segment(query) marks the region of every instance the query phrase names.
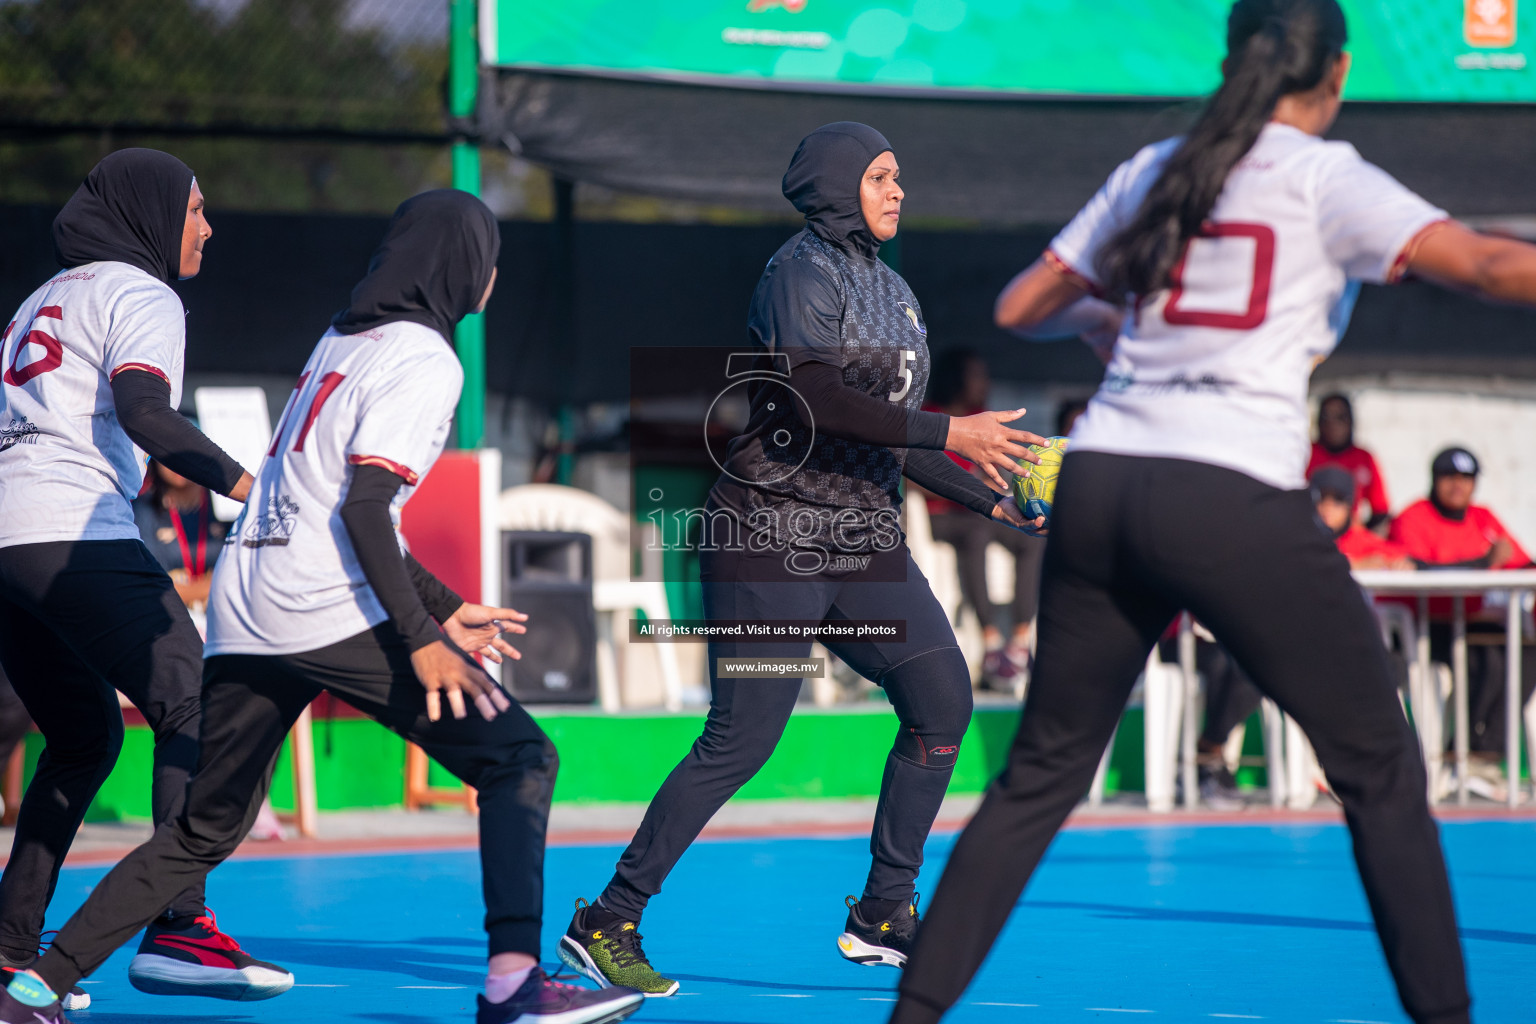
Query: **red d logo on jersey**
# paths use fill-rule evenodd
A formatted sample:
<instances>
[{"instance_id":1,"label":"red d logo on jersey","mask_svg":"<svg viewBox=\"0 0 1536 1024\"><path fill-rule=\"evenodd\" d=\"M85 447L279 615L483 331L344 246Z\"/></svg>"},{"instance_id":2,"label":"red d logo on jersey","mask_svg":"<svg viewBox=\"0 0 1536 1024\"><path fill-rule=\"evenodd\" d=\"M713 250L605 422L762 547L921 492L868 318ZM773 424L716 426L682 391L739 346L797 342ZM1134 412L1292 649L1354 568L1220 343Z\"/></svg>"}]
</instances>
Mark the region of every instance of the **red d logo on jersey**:
<instances>
[{"instance_id":1,"label":"red d logo on jersey","mask_svg":"<svg viewBox=\"0 0 1536 1024\"><path fill-rule=\"evenodd\" d=\"M20 387L35 377L58 368L62 363L63 346L57 339L42 331L30 329L21 338L3 375L4 384ZM44 318L62 320L62 309L57 306L47 306L39 309L33 321ZM25 365L21 365L22 355L33 345L43 348L42 356L34 359ZM4 337L0 337L0 346L9 338L14 322L7 327Z\"/></svg>"}]
</instances>

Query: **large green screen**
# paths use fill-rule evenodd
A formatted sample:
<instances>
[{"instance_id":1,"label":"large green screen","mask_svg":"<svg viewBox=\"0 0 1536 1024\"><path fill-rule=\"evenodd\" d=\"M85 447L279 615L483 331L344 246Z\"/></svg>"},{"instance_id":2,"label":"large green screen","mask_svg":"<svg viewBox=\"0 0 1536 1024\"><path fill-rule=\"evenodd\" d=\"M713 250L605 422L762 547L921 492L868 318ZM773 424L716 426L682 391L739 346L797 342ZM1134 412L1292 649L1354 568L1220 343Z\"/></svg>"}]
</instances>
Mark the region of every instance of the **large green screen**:
<instances>
[{"instance_id":1,"label":"large green screen","mask_svg":"<svg viewBox=\"0 0 1536 1024\"><path fill-rule=\"evenodd\" d=\"M505 66L653 77L701 78L726 84L787 87L928 90L1094 97L1181 97L1205 94L1217 83L1228 0L482 0L482 43L488 63ZM1536 0L1516 11L1516 0L1345 0L1355 64L1348 86L1349 98L1396 101L1536 101L1536 73L1529 59L1536 32Z\"/></svg>"}]
</instances>

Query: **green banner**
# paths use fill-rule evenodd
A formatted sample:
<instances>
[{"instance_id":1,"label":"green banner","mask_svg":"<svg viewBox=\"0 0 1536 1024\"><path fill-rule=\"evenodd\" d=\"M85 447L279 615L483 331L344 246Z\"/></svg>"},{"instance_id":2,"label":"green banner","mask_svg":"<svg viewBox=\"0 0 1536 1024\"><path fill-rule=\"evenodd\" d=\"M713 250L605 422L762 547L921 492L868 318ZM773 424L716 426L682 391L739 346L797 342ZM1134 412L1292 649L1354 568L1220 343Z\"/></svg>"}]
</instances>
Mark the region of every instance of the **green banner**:
<instances>
[{"instance_id":1,"label":"green banner","mask_svg":"<svg viewBox=\"0 0 1536 1024\"><path fill-rule=\"evenodd\" d=\"M1217 83L1229 0L709 0L482 0L482 43L488 64L600 74L708 80L717 84L822 89L950 91L1083 97L1186 97L1207 94ZM1530 50L1536 42L1536 0L1455 0L1342 0L1349 18L1354 67L1346 93L1352 99L1398 101L1536 102L1536 75Z\"/></svg>"}]
</instances>

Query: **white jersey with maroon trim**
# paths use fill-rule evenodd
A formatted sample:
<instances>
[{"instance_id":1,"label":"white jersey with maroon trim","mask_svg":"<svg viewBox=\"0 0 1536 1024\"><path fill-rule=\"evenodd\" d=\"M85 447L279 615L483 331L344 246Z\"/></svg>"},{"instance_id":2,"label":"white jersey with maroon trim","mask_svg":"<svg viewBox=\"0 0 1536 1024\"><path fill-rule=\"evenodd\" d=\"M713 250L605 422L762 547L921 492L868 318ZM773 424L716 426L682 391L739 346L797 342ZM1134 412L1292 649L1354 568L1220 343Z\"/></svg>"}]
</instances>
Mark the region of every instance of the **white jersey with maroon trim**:
<instances>
[{"instance_id":1,"label":"white jersey with maroon trim","mask_svg":"<svg viewBox=\"0 0 1536 1024\"><path fill-rule=\"evenodd\" d=\"M331 329L321 339L301 375L269 451L259 467L247 505L229 534L211 583L206 654L290 654L314 650L361 633L389 618L361 570L339 512L356 465L379 465L394 471L406 481L390 509L398 531L400 509L444 448L463 381L462 367L445 339L430 328L402 320L350 336Z\"/></svg>"},{"instance_id":2,"label":"white jersey with maroon trim","mask_svg":"<svg viewBox=\"0 0 1536 1024\"><path fill-rule=\"evenodd\" d=\"M1143 299L1127 316L1100 389L1073 430L1072 449L1189 459L1234 469L1281 489L1301 488L1310 451L1306 400L1310 373L1335 347L1349 319L1360 280L1386 284L1400 277L1421 235L1447 216L1363 158L1348 144L1319 138L1273 122L1230 174L1203 231L1188 246L1166 289ZM1147 147L1124 164L1051 244L1046 260L1092 289L1098 285L1095 263L1102 246L1130 219L1181 139L1172 139Z\"/></svg>"},{"instance_id":3,"label":"white jersey with maroon trim","mask_svg":"<svg viewBox=\"0 0 1536 1024\"><path fill-rule=\"evenodd\" d=\"M0 547L54 541L139 539L130 503L142 487L146 462L117 421L110 380L118 371L142 368L168 381L173 405L180 403L185 341L185 311L179 298L166 283L127 263L102 261L61 271L30 295L4 328L0 359Z\"/></svg>"}]
</instances>

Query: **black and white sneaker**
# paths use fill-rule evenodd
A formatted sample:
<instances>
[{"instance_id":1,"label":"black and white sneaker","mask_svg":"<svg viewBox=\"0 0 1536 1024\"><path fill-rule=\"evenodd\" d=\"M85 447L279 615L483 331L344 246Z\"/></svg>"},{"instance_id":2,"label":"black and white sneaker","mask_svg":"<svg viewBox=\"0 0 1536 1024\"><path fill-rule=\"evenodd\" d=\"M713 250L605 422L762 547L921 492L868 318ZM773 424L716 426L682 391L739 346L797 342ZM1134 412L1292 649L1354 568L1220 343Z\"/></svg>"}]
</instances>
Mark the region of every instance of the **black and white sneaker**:
<instances>
[{"instance_id":1,"label":"black and white sneaker","mask_svg":"<svg viewBox=\"0 0 1536 1024\"><path fill-rule=\"evenodd\" d=\"M837 939L839 951L845 959L867 966L890 966L904 969L920 920L917 907L921 895L915 893L910 903L901 905L891 916L873 921L866 917L860 902L850 895L844 901L849 910L844 932Z\"/></svg>"},{"instance_id":2,"label":"black and white sneaker","mask_svg":"<svg viewBox=\"0 0 1536 1024\"><path fill-rule=\"evenodd\" d=\"M594 990L561 983L546 975L540 967L535 966L522 986L503 1003L491 1003L483 995L477 996L477 1024L613 1024L630 1016L644 1003L645 996L636 990L614 986Z\"/></svg>"},{"instance_id":3,"label":"black and white sneaker","mask_svg":"<svg viewBox=\"0 0 1536 1024\"><path fill-rule=\"evenodd\" d=\"M1235 778L1224 762L1218 761L1214 763L1200 763L1197 767L1200 799L1208 807L1217 811L1235 811L1245 809L1248 802L1237 786Z\"/></svg>"}]
</instances>

